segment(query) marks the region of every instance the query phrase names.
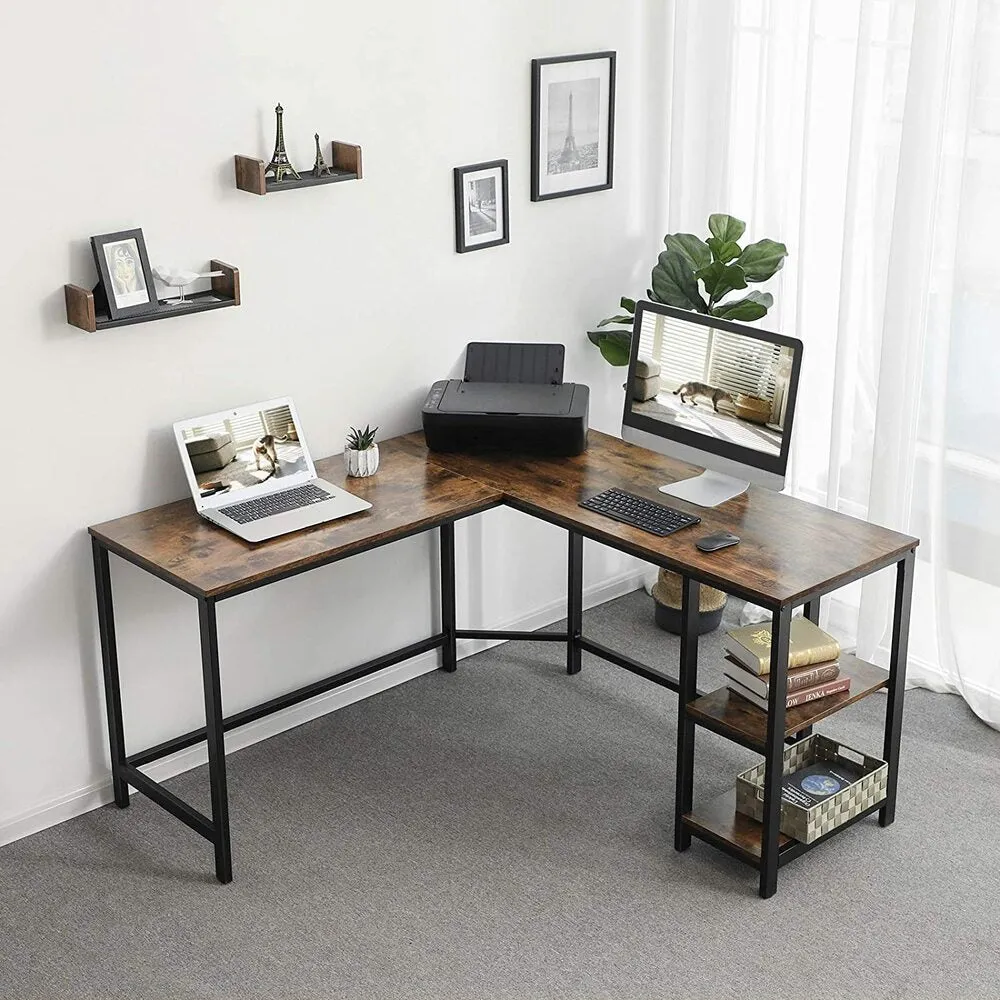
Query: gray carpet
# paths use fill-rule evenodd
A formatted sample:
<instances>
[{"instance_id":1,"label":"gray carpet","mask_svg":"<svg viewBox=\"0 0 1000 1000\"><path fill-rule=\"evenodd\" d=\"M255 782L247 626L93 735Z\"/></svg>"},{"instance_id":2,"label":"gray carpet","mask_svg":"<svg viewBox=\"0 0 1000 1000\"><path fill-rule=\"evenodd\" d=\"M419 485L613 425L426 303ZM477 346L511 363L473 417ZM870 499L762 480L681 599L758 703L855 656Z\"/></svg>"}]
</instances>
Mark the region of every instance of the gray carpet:
<instances>
[{"instance_id":1,"label":"gray carpet","mask_svg":"<svg viewBox=\"0 0 1000 1000\"><path fill-rule=\"evenodd\" d=\"M225 888L213 882L210 846L138 794L126 813L109 806L0 850L0 996L13 998L362 997L367 998L998 997L1000 990L1000 735L978 722L957 697L908 693L897 823L883 831L872 818L781 870L777 897L761 902L754 872L698 841L682 856L671 848L676 697L587 655L581 676L565 676L562 646L513 643L461 662L457 675L431 674L229 757L236 882ZM649 599L639 592L586 613L586 632L653 663L674 661L676 643L652 625ZM721 792L754 756L700 730L695 796ZM860 748L880 749L884 697L872 696L823 727ZM206 773L201 768L170 783L177 792L207 810ZM717 673L717 637L703 643L702 687Z\"/></svg>"}]
</instances>

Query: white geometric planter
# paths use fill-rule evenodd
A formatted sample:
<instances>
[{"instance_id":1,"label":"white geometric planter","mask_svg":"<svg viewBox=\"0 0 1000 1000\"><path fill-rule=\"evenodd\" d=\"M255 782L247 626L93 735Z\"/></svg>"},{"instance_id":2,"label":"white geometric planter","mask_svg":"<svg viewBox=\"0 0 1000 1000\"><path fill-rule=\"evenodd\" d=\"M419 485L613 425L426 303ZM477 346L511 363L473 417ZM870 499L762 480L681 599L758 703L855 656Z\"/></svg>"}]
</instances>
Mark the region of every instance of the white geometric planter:
<instances>
[{"instance_id":1,"label":"white geometric planter","mask_svg":"<svg viewBox=\"0 0 1000 1000\"><path fill-rule=\"evenodd\" d=\"M378 444L374 444L371 448L361 451L356 450L345 447L344 456L345 468L348 476L358 478L371 476L376 473L379 466L379 449Z\"/></svg>"}]
</instances>

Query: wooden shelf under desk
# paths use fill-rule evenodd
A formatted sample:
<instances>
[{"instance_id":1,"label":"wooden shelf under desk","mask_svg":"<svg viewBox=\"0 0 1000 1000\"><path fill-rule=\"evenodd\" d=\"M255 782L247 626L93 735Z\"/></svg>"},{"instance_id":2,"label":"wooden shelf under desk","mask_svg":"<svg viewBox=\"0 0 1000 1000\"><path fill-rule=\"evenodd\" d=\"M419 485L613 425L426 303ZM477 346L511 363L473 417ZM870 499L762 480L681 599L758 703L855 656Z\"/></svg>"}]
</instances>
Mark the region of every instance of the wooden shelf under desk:
<instances>
[{"instance_id":1,"label":"wooden shelf under desk","mask_svg":"<svg viewBox=\"0 0 1000 1000\"><path fill-rule=\"evenodd\" d=\"M759 867L761 858L762 823L736 810L736 792L734 788L696 807L682 817L683 824L694 835L755 868ZM778 833L779 864L784 865L879 810L884 804L880 801L811 843L802 842Z\"/></svg>"},{"instance_id":2,"label":"wooden shelf under desk","mask_svg":"<svg viewBox=\"0 0 1000 1000\"><path fill-rule=\"evenodd\" d=\"M687 714L698 724L751 749L762 752L766 742L768 716L766 712L724 686L687 704ZM852 677L851 690L831 695L787 710L785 733L787 737L807 728L847 706L886 686L888 682L889 672L849 654L843 654L840 660L841 674Z\"/></svg>"}]
</instances>

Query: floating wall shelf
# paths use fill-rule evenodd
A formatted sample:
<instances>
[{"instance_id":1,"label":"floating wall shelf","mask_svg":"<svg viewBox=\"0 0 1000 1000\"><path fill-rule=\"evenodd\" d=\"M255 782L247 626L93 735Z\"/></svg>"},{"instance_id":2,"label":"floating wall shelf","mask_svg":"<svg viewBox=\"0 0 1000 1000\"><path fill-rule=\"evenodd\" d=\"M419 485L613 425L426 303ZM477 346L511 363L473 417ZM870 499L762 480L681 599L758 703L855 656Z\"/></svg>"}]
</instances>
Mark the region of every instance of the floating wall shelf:
<instances>
[{"instance_id":1,"label":"floating wall shelf","mask_svg":"<svg viewBox=\"0 0 1000 1000\"><path fill-rule=\"evenodd\" d=\"M300 179L291 178L277 182L265 176L266 163L262 160L242 155L235 155L235 169L236 185L240 190L259 195L285 190L315 186L362 178L362 151L360 146L333 140L331 147L330 174L314 177L310 168L301 172Z\"/></svg>"},{"instance_id":2,"label":"floating wall shelf","mask_svg":"<svg viewBox=\"0 0 1000 1000\"><path fill-rule=\"evenodd\" d=\"M211 278L211 291L191 293L182 303L172 299L160 300L156 311L115 320L108 315L104 290L100 281L92 291L70 283L64 286L67 318L69 324L91 333L113 328L240 305L240 282L238 269L219 260L211 260L209 270L224 272L222 276Z\"/></svg>"}]
</instances>

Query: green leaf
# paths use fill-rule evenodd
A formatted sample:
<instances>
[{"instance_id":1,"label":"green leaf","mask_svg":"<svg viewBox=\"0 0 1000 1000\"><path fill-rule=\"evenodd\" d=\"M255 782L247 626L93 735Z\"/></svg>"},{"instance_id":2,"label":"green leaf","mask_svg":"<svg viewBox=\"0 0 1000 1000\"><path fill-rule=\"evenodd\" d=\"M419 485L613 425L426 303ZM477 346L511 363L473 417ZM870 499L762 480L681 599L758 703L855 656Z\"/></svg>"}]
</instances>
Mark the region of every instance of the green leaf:
<instances>
[{"instance_id":1,"label":"green leaf","mask_svg":"<svg viewBox=\"0 0 1000 1000\"><path fill-rule=\"evenodd\" d=\"M707 245L710 249L715 260L722 263L728 263L740 256L742 251L738 243L734 241L724 242L715 237L710 237L707 241Z\"/></svg>"},{"instance_id":2,"label":"green leaf","mask_svg":"<svg viewBox=\"0 0 1000 1000\"><path fill-rule=\"evenodd\" d=\"M782 243L767 239L763 239L746 247L741 254L737 262L744 270L747 280L753 282L761 282L770 278L782 267L788 252L786 246Z\"/></svg>"},{"instance_id":3,"label":"green leaf","mask_svg":"<svg viewBox=\"0 0 1000 1000\"><path fill-rule=\"evenodd\" d=\"M647 300L651 301L656 302L660 301L653 290L648 288L646 294Z\"/></svg>"},{"instance_id":4,"label":"green leaf","mask_svg":"<svg viewBox=\"0 0 1000 1000\"><path fill-rule=\"evenodd\" d=\"M620 307L630 314L634 314L636 310L636 304L635 300L623 296L620 301Z\"/></svg>"},{"instance_id":5,"label":"green leaf","mask_svg":"<svg viewBox=\"0 0 1000 1000\"><path fill-rule=\"evenodd\" d=\"M599 322L598 327L599 329L611 324L619 324L631 326L634 321L634 317L629 315L619 315L617 316L607 318Z\"/></svg>"},{"instance_id":6,"label":"green leaf","mask_svg":"<svg viewBox=\"0 0 1000 1000\"><path fill-rule=\"evenodd\" d=\"M587 335L591 342L597 346L608 363L616 367L627 366L630 355L631 335L629 332L617 330L609 331L589 331Z\"/></svg>"},{"instance_id":7,"label":"green leaf","mask_svg":"<svg viewBox=\"0 0 1000 1000\"><path fill-rule=\"evenodd\" d=\"M710 303L715 304L731 291L748 287L743 272L739 265L727 265L717 261L696 272L695 277L703 281L710 298Z\"/></svg>"},{"instance_id":8,"label":"green leaf","mask_svg":"<svg viewBox=\"0 0 1000 1000\"><path fill-rule=\"evenodd\" d=\"M710 215L708 223L711 234L723 243L740 240L746 227L744 222L729 215L719 213Z\"/></svg>"},{"instance_id":9,"label":"green leaf","mask_svg":"<svg viewBox=\"0 0 1000 1000\"><path fill-rule=\"evenodd\" d=\"M706 313L709 309L699 293L697 280L688 265L687 259L676 250L666 250L660 253L657 264L651 271L652 289L658 301L680 308Z\"/></svg>"},{"instance_id":10,"label":"green leaf","mask_svg":"<svg viewBox=\"0 0 1000 1000\"><path fill-rule=\"evenodd\" d=\"M707 244L695 235L686 233L669 234L664 237L664 244L668 250L676 251L687 261L692 272L708 265L711 261L711 252Z\"/></svg>"},{"instance_id":11,"label":"green leaf","mask_svg":"<svg viewBox=\"0 0 1000 1000\"><path fill-rule=\"evenodd\" d=\"M711 313L714 317L744 322L751 322L762 318L773 304L773 296L769 293L764 293L753 291L746 297L717 305L712 308Z\"/></svg>"}]
</instances>

